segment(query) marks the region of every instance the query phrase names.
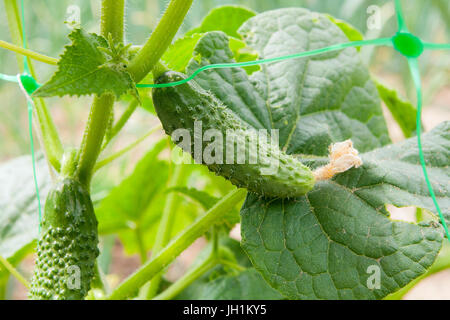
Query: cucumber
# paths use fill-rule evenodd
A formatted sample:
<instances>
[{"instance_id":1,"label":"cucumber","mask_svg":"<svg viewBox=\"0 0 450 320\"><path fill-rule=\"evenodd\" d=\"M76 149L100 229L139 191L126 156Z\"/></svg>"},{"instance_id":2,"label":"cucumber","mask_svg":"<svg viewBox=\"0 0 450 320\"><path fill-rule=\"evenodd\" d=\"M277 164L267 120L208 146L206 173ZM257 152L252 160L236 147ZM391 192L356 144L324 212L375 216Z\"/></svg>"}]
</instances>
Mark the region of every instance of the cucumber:
<instances>
[{"instance_id":1,"label":"cucumber","mask_svg":"<svg viewBox=\"0 0 450 320\"><path fill-rule=\"evenodd\" d=\"M152 93L155 109L166 133L171 136L178 129L186 129L190 134L191 139L189 145L178 143L182 148L193 156L195 160L208 166L209 170L228 179L236 186L246 188L251 192L259 194L263 196L284 198L297 197L305 194L312 189L315 183L315 179L311 170L296 159L280 150L278 146L266 140L257 138L258 133L213 95L202 88L193 80L178 86L159 88L154 88ZM195 121L201 121L203 133L210 129L219 130L223 136L222 156L226 155L228 147L226 141L231 134L236 140L234 147L234 160L240 155L247 155L245 163L227 162L224 156L223 161L216 163L202 159L197 159L194 145ZM172 71L167 71L158 78L156 83L169 83L186 79L184 74ZM257 146L258 154L263 155L264 161L250 162L250 158L255 156L249 147L246 139L252 140ZM276 167L277 171L270 174L264 174L265 170ZM201 146L204 151L210 142L201 140Z\"/></svg>"},{"instance_id":2,"label":"cucumber","mask_svg":"<svg viewBox=\"0 0 450 320\"><path fill-rule=\"evenodd\" d=\"M72 178L64 178L59 181L47 196L40 238L38 242L36 263L35 270L30 290L30 299L59 300L80 300L84 298L89 290L91 281L94 275L95 262L99 253L98 246L98 240L97 223L92 202L89 193L82 184Z\"/></svg>"}]
</instances>

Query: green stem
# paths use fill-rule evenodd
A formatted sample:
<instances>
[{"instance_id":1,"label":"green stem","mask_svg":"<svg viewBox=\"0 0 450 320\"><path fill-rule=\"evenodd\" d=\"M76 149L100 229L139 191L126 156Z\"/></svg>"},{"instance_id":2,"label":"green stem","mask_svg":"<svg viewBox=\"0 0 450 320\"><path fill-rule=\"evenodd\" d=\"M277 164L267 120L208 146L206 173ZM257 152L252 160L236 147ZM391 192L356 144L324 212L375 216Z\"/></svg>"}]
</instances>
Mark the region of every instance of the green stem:
<instances>
[{"instance_id":1,"label":"green stem","mask_svg":"<svg viewBox=\"0 0 450 320\"><path fill-rule=\"evenodd\" d=\"M135 233L139 251L139 253L141 264L144 264L147 260L147 251L146 251L142 236L141 230L137 227L135 230Z\"/></svg>"},{"instance_id":2,"label":"green stem","mask_svg":"<svg viewBox=\"0 0 450 320\"><path fill-rule=\"evenodd\" d=\"M159 78L162 74L170 70L161 62L157 62L159 63L156 63L152 71L153 75L153 77L155 80Z\"/></svg>"},{"instance_id":3,"label":"green stem","mask_svg":"<svg viewBox=\"0 0 450 320\"><path fill-rule=\"evenodd\" d=\"M105 140L102 147L104 150L109 143L122 129L136 109L139 104L139 103L135 98L129 105L120 118L111 130L111 132L110 136L106 139Z\"/></svg>"},{"instance_id":4,"label":"green stem","mask_svg":"<svg viewBox=\"0 0 450 320\"><path fill-rule=\"evenodd\" d=\"M80 181L81 182L88 186L91 180L93 171L100 153L104 135L105 135L112 110L114 102L114 96L111 94L104 94L100 97L95 97L83 138L78 159L78 165L76 174Z\"/></svg>"},{"instance_id":5,"label":"green stem","mask_svg":"<svg viewBox=\"0 0 450 320\"><path fill-rule=\"evenodd\" d=\"M219 262L221 264L224 266L227 266L240 272L247 270L248 269L238 264L228 260L222 259L220 259Z\"/></svg>"},{"instance_id":6,"label":"green stem","mask_svg":"<svg viewBox=\"0 0 450 320\"><path fill-rule=\"evenodd\" d=\"M147 133L126 147L110 156L97 162L95 166L95 170L99 170L99 169L125 154L134 148L146 139L155 132L160 129L161 129L161 125L157 125L157 126L153 128Z\"/></svg>"},{"instance_id":7,"label":"green stem","mask_svg":"<svg viewBox=\"0 0 450 320\"><path fill-rule=\"evenodd\" d=\"M101 25L101 33L106 39L108 36L108 34L111 34L114 42L119 43L123 42L124 34L124 0L102 0Z\"/></svg>"},{"instance_id":8,"label":"green stem","mask_svg":"<svg viewBox=\"0 0 450 320\"><path fill-rule=\"evenodd\" d=\"M38 121L38 125L36 128L38 131L38 136L42 137L41 142L44 148L46 156L50 164L58 171L60 170L60 163L63 153L63 147L57 130L50 113L43 99L34 99L35 103L35 110ZM16 0L4 0L5 8L12 40L15 46L23 46L22 27L18 6ZM22 73L24 70L23 60L21 55L17 54L17 58L19 69ZM36 79L36 75L31 60L27 57L27 62L32 76Z\"/></svg>"},{"instance_id":9,"label":"green stem","mask_svg":"<svg viewBox=\"0 0 450 320\"><path fill-rule=\"evenodd\" d=\"M158 62L171 43L183 21L188 11L192 4L193 0L171 0L171 1L167 9L159 23L143 47L131 62L128 69L137 83L141 81L154 67Z\"/></svg>"},{"instance_id":10,"label":"green stem","mask_svg":"<svg viewBox=\"0 0 450 320\"><path fill-rule=\"evenodd\" d=\"M218 263L217 259L214 255L210 255L210 256L197 266L193 268L184 275L168 288L158 295L153 298L153 300L168 300L172 299L192 283L214 267Z\"/></svg>"},{"instance_id":11,"label":"green stem","mask_svg":"<svg viewBox=\"0 0 450 320\"><path fill-rule=\"evenodd\" d=\"M167 195L163 212L160 223L158 228L154 245L152 249L152 256L156 256L167 244L169 242L172 231L173 222L175 217L176 209L175 202L176 198L176 194L170 191ZM158 290L163 275L164 274L160 273L152 279L148 288L146 295L147 299L153 298L156 294ZM175 165L173 172L167 185L167 190L178 185L181 177L182 165Z\"/></svg>"},{"instance_id":12,"label":"green stem","mask_svg":"<svg viewBox=\"0 0 450 320\"><path fill-rule=\"evenodd\" d=\"M152 299L154 300L169 300L173 298L177 295L192 283L218 264L220 260L219 243L219 238L218 233L217 226L214 226L212 232L211 247L211 251L207 258L199 264L197 264L190 269L184 276L179 279L168 288L158 295Z\"/></svg>"},{"instance_id":13,"label":"green stem","mask_svg":"<svg viewBox=\"0 0 450 320\"><path fill-rule=\"evenodd\" d=\"M10 273L12 275L27 288L31 287L30 286L30 285L26 279L14 268L14 266L9 263L9 261L1 256L0 257L0 264L2 264Z\"/></svg>"},{"instance_id":14,"label":"green stem","mask_svg":"<svg viewBox=\"0 0 450 320\"><path fill-rule=\"evenodd\" d=\"M58 59L57 59L43 55L28 49L18 46L15 45L2 40L0 40L0 47L28 57L33 59L37 61L43 62L52 65L57 65L58 61Z\"/></svg>"},{"instance_id":15,"label":"green stem","mask_svg":"<svg viewBox=\"0 0 450 320\"><path fill-rule=\"evenodd\" d=\"M5 11L6 13L9 27L11 38L14 44L18 46L22 46L23 44L22 33L23 35L19 8L16 0L4 0ZM23 64L23 59L21 55L16 55L18 65L21 73L24 71Z\"/></svg>"},{"instance_id":16,"label":"green stem","mask_svg":"<svg viewBox=\"0 0 450 320\"><path fill-rule=\"evenodd\" d=\"M81 145L79 156L79 162L76 174L82 183L89 186L98 157L102 149L102 145L112 113L115 97L111 94L104 94L99 97L95 97L92 105L90 114ZM124 0L102 0L101 28L101 35L107 38L110 33L115 42L123 42L124 10Z\"/></svg>"},{"instance_id":17,"label":"green stem","mask_svg":"<svg viewBox=\"0 0 450 320\"><path fill-rule=\"evenodd\" d=\"M217 203L203 216L182 232L178 237L173 240L161 251L149 261L123 282L113 291L109 298L113 300L126 298L131 296L136 293L138 289L160 272L168 265L182 252L192 244L195 240L201 236L217 223L220 223L224 216L232 210L239 202L243 200L246 194L246 189L238 189L231 192Z\"/></svg>"}]
</instances>

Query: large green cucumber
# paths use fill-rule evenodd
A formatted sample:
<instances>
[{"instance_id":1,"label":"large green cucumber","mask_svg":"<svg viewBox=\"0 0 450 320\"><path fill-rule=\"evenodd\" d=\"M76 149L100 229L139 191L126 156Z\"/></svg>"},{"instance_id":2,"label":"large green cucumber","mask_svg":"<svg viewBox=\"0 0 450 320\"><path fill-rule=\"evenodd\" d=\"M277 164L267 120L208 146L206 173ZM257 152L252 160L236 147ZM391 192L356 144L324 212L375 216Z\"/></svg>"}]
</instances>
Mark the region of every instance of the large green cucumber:
<instances>
[{"instance_id":1,"label":"large green cucumber","mask_svg":"<svg viewBox=\"0 0 450 320\"><path fill-rule=\"evenodd\" d=\"M194 80L178 86L153 89L153 102L158 115L167 134L172 135L178 129L187 129L192 137L195 133L195 121L201 122L203 133L212 128L218 130L222 133L225 142L229 132L235 132L234 159L243 154L248 155L247 159L253 156L249 148L250 144L246 143L249 139L257 144L258 155L264 154L264 164L257 160L254 164L248 161L241 164L229 163L225 160L219 163L208 163L201 159L202 163L208 166L211 171L228 179L236 186L246 188L250 191L264 196L277 197L295 197L303 195L313 188L315 180L311 170L293 157L281 151L277 145L256 137L258 133L232 111L221 103L216 97L202 88ZM186 78L185 74L169 71L164 73L157 79L156 83L169 83L182 80ZM179 145L195 158L194 138L191 138L189 148L185 143ZM276 172L269 174L262 174L269 167L277 168ZM224 142L223 146L222 155L226 154L230 145ZM201 140L202 151L206 148L210 142Z\"/></svg>"},{"instance_id":2,"label":"large green cucumber","mask_svg":"<svg viewBox=\"0 0 450 320\"><path fill-rule=\"evenodd\" d=\"M37 257L34 276L31 285L30 298L35 299L58 300L79 300L84 298L89 290L91 281L94 275L95 262L99 253L98 246L98 240L97 223L92 202L89 194L85 187L75 180L70 178L65 178L56 184L47 197L39 242L37 249Z\"/></svg>"}]
</instances>

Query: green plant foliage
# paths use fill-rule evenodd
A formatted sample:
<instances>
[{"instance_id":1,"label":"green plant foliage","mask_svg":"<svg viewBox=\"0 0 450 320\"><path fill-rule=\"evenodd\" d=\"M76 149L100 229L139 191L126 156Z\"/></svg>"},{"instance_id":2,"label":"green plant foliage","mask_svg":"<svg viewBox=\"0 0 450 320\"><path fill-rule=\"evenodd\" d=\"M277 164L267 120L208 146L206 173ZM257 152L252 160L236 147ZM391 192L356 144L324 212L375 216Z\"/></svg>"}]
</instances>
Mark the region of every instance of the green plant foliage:
<instances>
[{"instance_id":1,"label":"green plant foliage","mask_svg":"<svg viewBox=\"0 0 450 320\"><path fill-rule=\"evenodd\" d=\"M259 273L254 268L250 268L236 274L231 274L219 276L213 280L197 285L196 289L189 292L190 293L186 298L197 300L279 300L284 298L267 284Z\"/></svg>"},{"instance_id":2,"label":"green plant foliage","mask_svg":"<svg viewBox=\"0 0 450 320\"><path fill-rule=\"evenodd\" d=\"M202 36L202 34L198 33L193 34L184 36L176 41L171 45L163 56L162 60L164 61L168 68L175 71L184 72L187 65L192 58L192 53L197 43Z\"/></svg>"},{"instance_id":3,"label":"green plant foliage","mask_svg":"<svg viewBox=\"0 0 450 320\"><path fill-rule=\"evenodd\" d=\"M215 8L209 12L209 14L205 17L200 26L188 32L187 35L190 35L196 33L205 33L211 31L222 31L228 35L235 38L241 38L237 32L238 28L246 21L251 17L255 16L255 12L247 8L239 6L232 6L228 5L226 6L222 6Z\"/></svg>"},{"instance_id":4,"label":"green plant foliage","mask_svg":"<svg viewBox=\"0 0 450 320\"><path fill-rule=\"evenodd\" d=\"M409 138L415 134L416 128L416 119L417 109L409 102L402 99L396 91L388 88L380 83L377 83L377 88L381 98L389 110L396 121L399 125L405 137Z\"/></svg>"},{"instance_id":5,"label":"green plant foliage","mask_svg":"<svg viewBox=\"0 0 450 320\"><path fill-rule=\"evenodd\" d=\"M102 37L92 33L88 33L81 29L76 29L68 36L72 42L66 49L58 63L58 69L51 79L36 91L33 95L37 97L45 97L71 95L75 96L110 93L114 94L118 97L127 92L130 91L137 96L137 90L133 81L127 70L128 54L126 47L116 47Z\"/></svg>"},{"instance_id":6,"label":"green plant foliage","mask_svg":"<svg viewBox=\"0 0 450 320\"><path fill-rule=\"evenodd\" d=\"M441 247L442 231L432 225L422 226L390 221L384 208L387 203L399 206L416 205L430 210L434 209L423 179L418 160L418 150L409 146L395 145L369 152L388 144L389 140L376 87L360 61L356 49L347 49L339 52L325 54L307 59L282 62L266 66L248 77L243 70L230 69L216 70L198 75L197 81L202 87L213 93L229 108L254 127L280 129L280 144L288 153L308 155L319 159L307 162L311 168L323 164L330 144L334 142L352 139L357 149L364 153L364 166L336 177L333 181L318 183L315 189L306 196L291 200L264 199L254 195L249 196L241 211L242 221L243 246L256 268L273 287L291 299L346 298L381 298L397 290L425 272L434 260ZM304 9L282 9L258 15L247 21L240 29L248 46L257 51L260 57L268 58L316 48L347 41L347 36L326 17L312 15ZM202 57L192 61L187 70L192 72L201 65L232 60L227 38L221 33L208 33L199 42L193 55ZM445 169L448 164L448 156L433 155L441 168L436 168L432 180L441 197L448 197ZM372 264L380 266L384 283L380 290L367 290L367 267ZM446 140L434 138L440 151L445 148ZM433 134L438 137L444 135L447 127ZM393 165L407 149L407 157ZM426 160L436 151L428 153L425 146Z\"/></svg>"},{"instance_id":7,"label":"green plant foliage","mask_svg":"<svg viewBox=\"0 0 450 320\"><path fill-rule=\"evenodd\" d=\"M200 204L201 204L203 208L207 210L214 206L214 204L216 204L219 199L213 196L206 192L198 190L193 188L181 187L176 187L166 190L169 192L177 192L186 196L196 201Z\"/></svg>"},{"instance_id":8,"label":"green plant foliage","mask_svg":"<svg viewBox=\"0 0 450 320\"><path fill-rule=\"evenodd\" d=\"M158 156L167 145L166 140L161 140L142 158L136 166L132 174L126 178L104 198L96 210L97 217L99 221L99 233L104 234L119 233L120 237L127 240L123 242L128 252L133 253L137 251L139 244L134 231L140 230L144 239L142 239L145 247L149 247L154 239L154 233L143 231L154 227L154 224L158 222L162 208L164 199L161 195L165 187L169 169L167 162L158 160ZM152 183L148 183L150 178ZM150 177L149 172L153 173Z\"/></svg>"},{"instance_id":9,"label":"green plant foliage","mask_svg":"<svg viewBox=\"0 0 450 320\"><path fill-rule=\"evenodd\" d=\"M268 285L262 277L252 266L248 258L240 247L239 242L226 236L221 234L220 239L220 243L222 250L228 252L229 259L234 260L243 270L237 270L219 265L214 268L205 274L189 286L177 296L177 299L210 300L276 300L285 299L282 295ZM211 246L207 246L202 252L194 264L198 264L200 260L204 259L206 255L210 252Z\"/></svg>"},{"instance_id":10,"label":"green plant foliage","mask_svg":"<svg viewBox=\"0 0 450 320\"><path fill-rule=\"evenodd\" d=\"M291 299L379 299L401 288L424 273L434 261L442 245L443 233L437 222L419 225L390 220L386 215L385 204L400 206L413 205L431 210L435 210L422 177L415 138L402 143L378 149L363 155L363 167L342 174L332 181L320 183L307 196L291 201L260 199L255 196L249 196L241 211L243 246L255 266L272 286ZM442 150L449 150L449 122L423 137L425 157L429 159L431 181L447 217L450 212L448 199L449 151L442 154ZM378 291L368 289L366 282L370 274L367 270L372 265L381 269L381 287Z\"/></svg>"},{"instance_id":11,"label":"green plant foliage","mask_svg":"<svg viewBox=\"0 0 450 320\"><path fill-rule=\"evenodd\" d=\"M34 185L29 181L33 181L33 176L31 156L23 156L4 163L0 166L0 175L2 183L0 189L0 255L5 258L11 258L23 248L27 246L37 238L39 227L38 204ZM43 156L39 155L36 160L37 176L41 199L45 199L48 191L52 183L48 171L47 162Z\"/></svg>"},{"instance_id":12,"label":"green plant foliage","mask_svg":"<svg viewBox=\"0 0 450 320\"><path fill-rule=\"evenodd\" d=\"M174 188L167 190L171 192L176 192L180 193L193 200L200 204L206 210L211 209L219 200L219 198L215 197L204 191L201 191L193 188L179 187ZM239 210L233 209L225 217L223 223L225 227L229 230L235 225L240 222Z\"/></svg>"}]
</instances>

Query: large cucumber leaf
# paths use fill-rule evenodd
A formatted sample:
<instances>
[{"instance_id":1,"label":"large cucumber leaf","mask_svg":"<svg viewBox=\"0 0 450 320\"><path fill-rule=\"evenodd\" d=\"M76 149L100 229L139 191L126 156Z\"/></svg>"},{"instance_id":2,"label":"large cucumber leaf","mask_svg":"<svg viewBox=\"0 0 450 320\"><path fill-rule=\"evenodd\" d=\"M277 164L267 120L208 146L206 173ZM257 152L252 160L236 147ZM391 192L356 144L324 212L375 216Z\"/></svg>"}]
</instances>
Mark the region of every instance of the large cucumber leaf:
<instances>
[{"instance_id":1,"label":"large cucumber leaf","mask_svg":"<svg viewBox=\"0 0 450 320\"><path fill-rule=\"evenodd\" d=\"M249 77L242 69L218 69L201 73L196 80L204 88L215 94L223 103L254 128L279 129L281 147L291 154L309 155L308 165L314 167L324 164L330 143L351 139L363 155L364 165L340 175L331 181L318 183L313 191L303 197L288 200L266 199L250 194L242 209L242 244L253 264L271 286L291 299L362 299L381 298L399 289L425 272L433 262L441 247L443 230L435 223L416 225L389 219L385 204L401 206L414 205L434 211L418 161L418 152L414 139L401 144L385 147L390 142L377 91L368 71L361 62L356 49L351 48L304 59L290 60L263 66ZM313 14L303 9L282 9L260 14L250 19L239 29L247 45L258 52L259 58L268 58L310 50L348 41L346 35L326 16ZM448 216L448 161L448 123L424 137L424 152L430 168L431 180L444 211ZM227 35L217 32L207 33L199 42L187 70L191 73L201 66L213 63L233 62L233 55L229 49ZM372 267L379 268L382 283L378 289L369 289L367 283Z\"/></svg>"},{"instance_id":2,"label":"large cucumber leaf","mask_svg":"<svg viewBox=\"0 0 450 320\"><path fill-rule=\"evenodd\" d=\"M402 143L375 150L362 156L364 163L362 167L337 176L334 180L318 183L313 191L303 197L292 200L261 199L255 195L249 196L241 211L242 219L242 244L255 266L270 284L292 299L378 299L398 290L422 274L431 266L442 245L442 232L435 223L419 225L390 220L385 214L385 203L400 206L414 205L431 210L435 210L422 176L416 140L413 138ZM424 149L430 165L429 174L443 211L448 215L450 206L448 184L450 173L448 168L450 153L450 123L446 123L423 137ZM380 272L380 288L372 290L366 284L375 266Z\"/></svg>"}]
</instances>

